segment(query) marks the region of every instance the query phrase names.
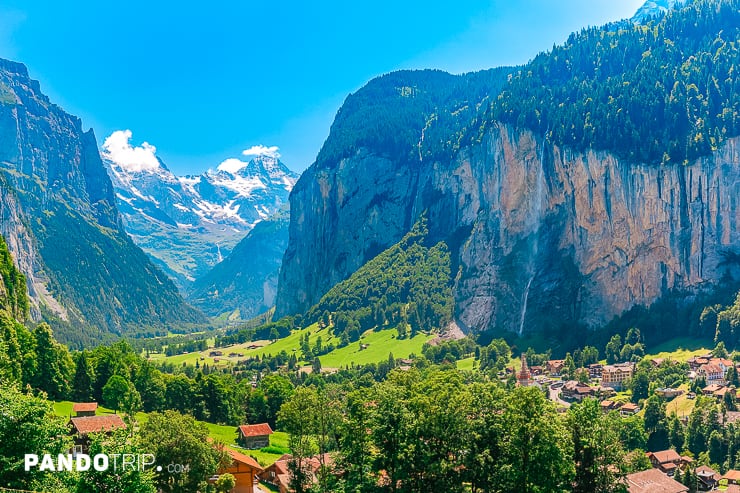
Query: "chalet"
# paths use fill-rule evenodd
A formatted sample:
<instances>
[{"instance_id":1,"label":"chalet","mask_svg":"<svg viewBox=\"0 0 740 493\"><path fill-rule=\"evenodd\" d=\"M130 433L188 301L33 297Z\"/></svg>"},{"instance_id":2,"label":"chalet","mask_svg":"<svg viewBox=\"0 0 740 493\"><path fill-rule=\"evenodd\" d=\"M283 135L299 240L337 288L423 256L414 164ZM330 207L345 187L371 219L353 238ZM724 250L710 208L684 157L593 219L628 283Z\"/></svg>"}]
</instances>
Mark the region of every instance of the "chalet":
<instances>
[{"instance_id":1,"label":"chalet","mask_svg":"<svg viewBox=\"0 0 740 493\"><path fill-rule=\"evenodd\" d=\"M712 355L706 355L704 356L693 357L687 360L687 364L688 363L691 370L696 371L700 367L708 363Z\"/></svg>"},{"instance_id":2,"label":"chalet","mask_svg":"<svg viewBox=\"0 0 740 493\"><path fill-rule=\"evenodd\" d=\"M707 466L700 466L695 469L695 473L697 477L699 485L700 490L705 491L709 491L715 489L718 485L721 478L720 474L715 471Z\"/></svg>"},{"instance_id":3,"label":"chalet","mask_svg":"<svg viewBox=\"0 0 740 493\"><path fill-rule=\"evenodd\" d=\"M213 350L215 351L210 351L209 356L212 357L218 357L223 356L223 352L218 350Z\"/></svg>"},{"instance_id":4,"label":"chalet","mask_svg":"<svg viewBox=\"0 0 740 493\"><path fill-rule=\"evenodd\" d=\"M285 454L264 470L260 475L260 479L278 488L281 493L288 493L293 490L289 490L289 463L293 457L289 454ZM334 464L333 459L330 454L323 454L314 456L304 459L302 468L313 484L317 483L322 464L331 471Z\"/></svg>"},{"instance_id":5,"label":"chalet","mask_svg":"<svg viewBox=\"0 0 740 493\"><path fill-rule=\"evenodd\" d=\"M740 471L736 470L728 470L719 480L727 480L728 485L736 485L740 484Z\"/></svg>"},{"instance_id":6,"label":"chalet","mask_svg":"<svg viewBox=\"0 0 740 493\"><path fill-rule=\"evenodd\" d=\"M731 394L735 396L736 398L737 394L735 387L729 386L731 387L726 387L721 388L713 393L712 395L719 400L723 400L727 394Z\"/></svg>"},{"instance_id":7,"label":"chalet","mask_svg":"<svg viewBox=\"0 0 740 493\"><path fill-rule=\"evenodd\" d=\"M269 446L269 436L274 433L269 424L265 423L249 425L242 425L237 428L238 435L237 442L247 449L258 449Z\"/></svg>"},{"instance_id":8,"label":"chalet","mask_svg":"<svg viewBox=\"0 0 740 493\"><path fill-rule=\"evenodd\" d=\"M610 412L610 411L618 409L621 405L621 403L616 402L609 400L603 400L605 401L601 401L600 406L602 411L606 413Z\"/></svg>"},{"instance_id":9,"label":"chalet","mask_svg":"<svg viewBox=\"0 0 740 493\"><path fill-rule=\"evenodd\" d=\"M658 367L662 365L665 361L665 359L663 358L652 358L651 357L650 362L653 367Z\"/></svg>"},{"instance_id":10,"label":"chalet","mask_svg":"<svg viewBox=\"0 0 740 493\"><path fill-rule=\"evenodd\" d=\"M666 399L670 399L674 398L683 394L683 391L679 389L667 388L659 388L655 390L655 394Z\"/></svg>"},{"instance_id":11,"label":"chalet","mask_svg":"<svg viewBox=\"0 0 740 493\"><path fill-rule=\"evenodd\" d=\"M559 376L564 368L565 360L549 360L546 364L546 369L548 373L552 376Z\"/></svg>"},{"instance_id":12,"label":"chalet","mask_svg":"<svg viewBox=\"0 0 740 493\"><path fill-rule=\"evenodd\" d=\"M702 394L706 396L712 396L717 392L723 388L725 386L718 384L712 384L707 386L702 389Z\"/></svg>"},{"instance_id":13,"label":"chalet","mask_svg":"<svg viewBox=\"0 0 740 493\"><path fill-rule=\"evenodd\" d=\"M565 400L575 400L580 402L585 398L593 395L593 389L589 385L574 380L570 380L564 384L561 390L561 397Z\"/></svg>"},{"instance_id":14,"label":"chalet","mask_svg":"<svg viewBox=\"0 0 740 493\"><path fill-rule=\"evenodd\" d=\"M544 367L542 366L530 366L530 371L532 376L540 376L544 374Z\"/></svg>"},{"instance_id":15,"label":"chalet","mask_svg":"<svg viewBox=\"0 0 740 493\"><path fill-rule=\"evenodd\" d=\"M628 362L626 363L620 363L612 365L607 365L602 368L602 376L601 385L605 387L610 387L620 391L626 381L632 378L635 366L634 363Z\"/></svg>"},{"instance_id":16,"label":"chalet","mask_svg":"<svg viewBox=\"0 0 740 493\"><path fill-rule=\"evenodd\" d=\"M651 452L647 454L648 458L655 469L657 469L669 476L673 476L676 469L686 463L686 460L679 455L674 449L655 452Z\"/></svg>"},{"instance_id":17,"label":"chalet","mask_svg":"<svg viewBox=\"0 0 740 493\"><path fill-rule=\"evenodd\" d=\"M98 405L96 402L92 402L88 403L75 403L73 406L73 411L76 417L95 416Z\"/></svg>"},{"instance_id":18,"label":"chalet","mask_svg":"<svg viewBox=\"0 0 740 493\"><path fill-rule=\"evenodd\" d=\"M701 366L696 370L696 374L697 378L704 378L704 379L708 385L717 384L721 385L725 383L724 377L725 373L720 364L708 363Z\"/></svg>"},{"instance_id":19,"label":"chalet","mask_svg":"<svg viewBox=\"0 0 740 493\"><path fill-rule=\"evenodd\" d=\"M630 416L635 414L639 412L640 409L637 404L631 403L624 403L619 409L620 415L625 416Z\"/></svg>"},{"instance_id":20,"label":"chalet","mask_svg":"<svg viewBox=\"0 0 740 493\"><path fill-rule=\"evenodd\" d=\"M69 422L70 432L74 437L74 453L87 453L90 444L90 440L88 436L91 433L111 433L117 430L126 428L125 424L119 415L114 414L110 415L91 416L77 417L72 417Z\"/></svg>"},{"instance_id":21,"label":"chalet","mask_svg":"<svg viewBox=\"0 0 740 493\"><path fill-rule=\"evenodd\" d=\"M261 480L278 488L281 493L285 493L289 491L289 485L290 479L288 463L292 456L289 454L285 454L279 458L272 464L265 469L259 476Z\"/></svg>"},{"instance_id":22,"label":"chalet","mask_svg":"<svg viewBox=\"0 0 740 493\"><path fill-rule=\"evenodd\" d=\"M259 481L259 474L263 473L263 468L252 458L229 448L225 448L231 460L226 466L222 466L218 472L218 476L227 473L233 475L236 481L235 486L230 492L233 493L253 493L256 491L255 486ZM218 479L216 475L212 480Z\"/></svg>"},{"instance_id":23,"label":"chalet","mask_svg":"<svg viewBox=\"0 0 740 493\"><path fill-rule=\"evenodd\" d=\"M628 493L686 493L689 491L687 487L662 473L655 468L644 471L627 475L626 480L627 489Z\"/></svg>"},{"instance_id":24,"label":"chalet","mask_svg":"<svg viewBox=\"0 0 740 493\"><path fill-rule=\"evenodd\" d=\"M594 379L597 378L601 378L602 375L603 365L596 363L588 366L589 376Z\"/></svg>"}]
</instances>

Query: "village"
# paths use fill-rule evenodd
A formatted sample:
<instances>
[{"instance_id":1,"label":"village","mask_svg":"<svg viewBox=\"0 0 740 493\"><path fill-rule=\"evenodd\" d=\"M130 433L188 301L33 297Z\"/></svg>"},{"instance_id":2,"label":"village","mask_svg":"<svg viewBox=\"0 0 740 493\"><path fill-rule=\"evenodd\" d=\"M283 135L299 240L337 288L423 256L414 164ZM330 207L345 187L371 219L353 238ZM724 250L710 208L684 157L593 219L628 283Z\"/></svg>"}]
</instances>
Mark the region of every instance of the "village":
<instances>
[{"instance_id":1,"label":"village","mask_svg":"<svg viewBox=\"0 0 740 493\"><path fill-rule=\"evenodd\" d=\"M593 398L600 401L601 410L606 413L615 411L624 417L638 414L641 410L636 403L613 400L617 393L624 390L636 371L636 362L625 362L608 365L597 363L582 369L588 374L579 380L560 380L566 360L548 360L544 366L528 366L524 353L521 358L521 366L516 376L518 386L537 386L548 389L548 397L559 405L559 409L563 412L574 402L580 402L587 398ZM679 454L675 449L646 452L653 469L626 475L628 493L680 493L689 492L689 488L673 478L690 472L696 476L699 491L723 491L733 493L740 493L740 470L728 470L723 475L706 465L694 466L694 458ZM686 375L691 382L704 382L701 392L702 396L713 397L721 404L730 395L736 400L738 391L727 379L729 369L740 370L740 363L708 353L700 356L693 356L687 360L689 371ZM671 388L656 388L654 393L665 400L670 400L684 394L683 390ZM720 416L723 426L740 420L740 411L725 410ZM648 363L655 367L673 362L664 358L651 358ZM696 399L695 392L686 392L686 399ZM507 368L507 373L514 373L514 368ZM685 425L687 416L680 418Z\"/></svg>"}]
</instances>

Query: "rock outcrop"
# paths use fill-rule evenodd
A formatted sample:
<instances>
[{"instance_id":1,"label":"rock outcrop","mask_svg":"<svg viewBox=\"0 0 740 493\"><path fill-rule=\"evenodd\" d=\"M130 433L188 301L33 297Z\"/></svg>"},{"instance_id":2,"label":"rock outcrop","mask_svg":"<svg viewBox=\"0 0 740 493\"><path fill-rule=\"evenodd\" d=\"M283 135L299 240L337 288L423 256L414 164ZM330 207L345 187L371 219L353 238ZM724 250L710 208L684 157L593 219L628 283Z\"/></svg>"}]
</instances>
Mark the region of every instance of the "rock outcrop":
<instances>
[{"instance_id":1,"label":"rock outcrop","mask_svg":"<svg viewBox=\"0 0 740 493\"><path fill-rule=\"evenodd\" d=\"M740 276L737 264L732 262L740 248L740 203L740 138L730 139L718 152L685 166L657 166L626 163L605 152L577 153L551 144L528 131L497 124L489 128L477 144L462 149L450 160L425 160L406 166L364 148L330 166L313 165L300 179L291 196L290 240L281 271L276 316L304 311L317 302L324 293L378 253L399 240L423 211L427 211L431 236L446 240L453 253L455 312L458 324L468 331L503 329L513 331L534 330L552 323L582 322L593 326L602 324L636 304L647 304L673 289L695 289L719 280L724 275Z\"/></svg>"}]
</instances>

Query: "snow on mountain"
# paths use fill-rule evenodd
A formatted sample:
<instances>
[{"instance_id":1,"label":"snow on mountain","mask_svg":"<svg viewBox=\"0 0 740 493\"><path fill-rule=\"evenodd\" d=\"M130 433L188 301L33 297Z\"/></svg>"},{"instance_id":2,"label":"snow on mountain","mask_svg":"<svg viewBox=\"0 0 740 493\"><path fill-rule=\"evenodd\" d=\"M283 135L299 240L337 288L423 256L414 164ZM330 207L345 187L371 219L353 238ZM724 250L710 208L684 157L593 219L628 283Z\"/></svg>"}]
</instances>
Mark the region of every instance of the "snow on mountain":
<instances>
[{"instance_id":1,"label":"snow on mountain","mask_svg":"<svg viewBox=\"0 0 740 493\"><path fill-rule=\"evenodd\" d=\"M638 24L642 24L654 17L658 17L663 15L670 10L677 8L684 4L687 0L647 0L631 19L631 21Z\"/></svg>"},{"instance_id":2,"label":"snow on mountain","mask_svg":"<svg viewBox=\"0 0 740 493\"><path fill-rule=\"evenodd\" d=\"M255 146L243 152L245 160L234 158L227 159L214 168L195 176L175 176L156 155L156 147L146 142L138 146L131 145L132 131L115 131L104 142L101 153L114 186L117 200L126 230L136 243L186 291L194 279L202 275L228 254L231 250L257 223L273 214L286 203L297 176L280 161L277 147Z\"/></svg>"}]
</instances>

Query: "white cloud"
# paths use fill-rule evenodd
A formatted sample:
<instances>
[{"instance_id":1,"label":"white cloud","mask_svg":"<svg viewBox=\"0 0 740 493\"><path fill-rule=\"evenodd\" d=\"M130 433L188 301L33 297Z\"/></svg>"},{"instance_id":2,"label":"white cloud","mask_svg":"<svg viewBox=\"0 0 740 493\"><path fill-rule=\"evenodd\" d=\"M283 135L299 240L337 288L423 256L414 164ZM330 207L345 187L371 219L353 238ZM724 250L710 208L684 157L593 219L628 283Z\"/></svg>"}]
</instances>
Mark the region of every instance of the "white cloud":
<instances>
[{"instance_id":1,"label":"white cloud","mask_svg":"<svg viewBox=\"0 0 740 493\"><path fill-rule=\"evenodd\" d=\"M245 156L266 156L274 158L280 158L279 147L277 146L272 146L268 147L263 145L255 145L250 148L243 151L242 154Z\"/></svg>"},{"instance_id":2,"label":"white cloud","mask_svg":"<svg viewBox=\"0 0 740 493\"><path fill-rule=\"evenodd\" d=\"M140 147L132 147L130 143L132 136L131 130L117 130L104 140L102 154L106 158L117 164L122 168L131 172L137 172L146 171L151 172L156 170L161 166L156 156L156 147L144 141Z\"/></svg>"},{"instance_id":3,"label":"white cloud","mask_svg":"<svg viewBox=\"0 0 740 493\"><path fill-rule=\"evenodd\" d=\"M229 158L222 162L217 168L218 170L227 172L233 174L237 173L240 170L248 165L248 163L235 158Z\"/></svg>"}]
</instances>

